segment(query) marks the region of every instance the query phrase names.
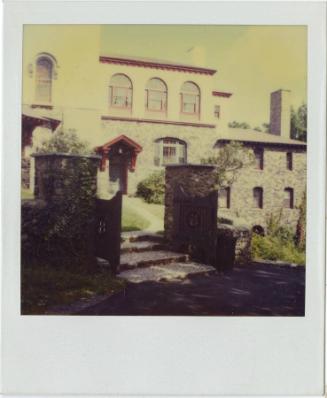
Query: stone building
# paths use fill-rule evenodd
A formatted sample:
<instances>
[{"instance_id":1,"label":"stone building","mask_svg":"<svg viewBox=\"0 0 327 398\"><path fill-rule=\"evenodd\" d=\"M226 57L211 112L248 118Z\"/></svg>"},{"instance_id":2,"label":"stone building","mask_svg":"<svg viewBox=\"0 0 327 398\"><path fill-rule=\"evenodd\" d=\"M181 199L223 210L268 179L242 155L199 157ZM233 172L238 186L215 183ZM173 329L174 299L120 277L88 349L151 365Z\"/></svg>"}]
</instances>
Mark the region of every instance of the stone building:
<instances>
[{"instance_id":1,"label":"stone building","mask_svg":"<svg viewBox=\"0 0 327 398\"><path fill-rule=\"evenodd\" d=\"M297 219L297 207L305 188L305 144L290 139L290 113L289 92L280 90L271 95L271 134L248 130L228 129L230 118L228 104L233 94L220 91L214 84L216 70L203 65L203 58L196 47L189 53L193 56L189 64L102 53L100 49L100 25L64 25L59 29L54 25L25 27L23 57L23 108L25 113L35 112L51 124L40 123L23 146L22 151L25 187L33 187L33 161L29 157L30 153L37 150L40 141L36 137L52 133L55 126L64 130L76 132L81 139L89 141L91 145L102 158L98 174L99 195L104 197L120 190L125 194L134 194L138 182L154 171L163 170L166 164L199 163L203 159L213 155L221 145L233 140L239 141L254 150L257 162L255 168L242 170L236 182L219 193L219 213L225 217L242 220L265 229L267 215L272 211L283 209L285 221L294 227ZM27 166L30 166L30 185L27 176Z\"/></svg>"}]
</instances>

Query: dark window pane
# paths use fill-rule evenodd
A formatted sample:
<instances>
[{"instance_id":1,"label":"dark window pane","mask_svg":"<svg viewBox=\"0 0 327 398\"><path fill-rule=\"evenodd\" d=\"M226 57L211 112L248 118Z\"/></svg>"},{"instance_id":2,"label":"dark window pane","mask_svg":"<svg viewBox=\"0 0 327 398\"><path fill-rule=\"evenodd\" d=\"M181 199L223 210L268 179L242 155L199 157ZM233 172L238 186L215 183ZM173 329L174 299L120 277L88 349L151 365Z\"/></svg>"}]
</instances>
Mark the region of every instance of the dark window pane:
<instances>
[{"instance_id":1,"label":"dark window pane","mask_svg":"<svg viewBox=\"0 0 327 398\"><path fill-rule=\"evenodd\" d=\"M286 158L287 168L288 170L292 170L293 168L293 156L291 155L294 155L290 152L288 153L286 153Z\"/></svg>"},{"instance_id":2,"label":"dark window pane","mask_svg":"<svg viewBox=\"0 0 327 398\"><path fill-rule=\"evenodd\" d=\"M262 188L258 187L253 189L253 206L256 208L263 208L263 192Z\"/></svg>"}]
</instances>

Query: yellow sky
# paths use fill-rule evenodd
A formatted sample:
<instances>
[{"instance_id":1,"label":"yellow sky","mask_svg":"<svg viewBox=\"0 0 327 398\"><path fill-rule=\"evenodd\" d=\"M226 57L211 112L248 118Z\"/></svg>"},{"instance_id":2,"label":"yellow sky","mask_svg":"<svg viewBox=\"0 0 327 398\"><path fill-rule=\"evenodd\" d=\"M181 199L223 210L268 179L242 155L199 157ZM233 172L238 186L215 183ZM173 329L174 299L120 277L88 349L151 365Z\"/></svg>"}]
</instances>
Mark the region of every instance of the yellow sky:
<instances>
[{"instance_id":1,"label":"yellow sky","mask_svg":"<svg viewBox=\"0 0 327 398\"><path fill-rule=\"evenodd\" d=\"M249 122L253 127L269 120L269 93L280 88L292 90L292 104L296 107L306 101L307 51L307 30L305 26L262 26L166 25L103 25L101 31L101 48L103 53L111 53L149 57L169 60L179 62L191 62L187 50L193 46L198 46L206 52L206 65L218 70L215 79L216 89L233 93L232 119Z\"/></svg>"}]
</instances>

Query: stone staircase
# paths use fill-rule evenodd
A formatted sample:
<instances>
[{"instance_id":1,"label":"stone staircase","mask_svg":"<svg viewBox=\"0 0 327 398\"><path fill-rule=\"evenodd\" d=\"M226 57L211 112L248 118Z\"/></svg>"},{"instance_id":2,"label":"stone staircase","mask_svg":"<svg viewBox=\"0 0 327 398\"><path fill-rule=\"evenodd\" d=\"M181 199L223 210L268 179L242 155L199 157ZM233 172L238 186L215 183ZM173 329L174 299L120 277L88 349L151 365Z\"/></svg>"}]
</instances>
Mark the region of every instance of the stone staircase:
<instances>
[{"instance_id":1,"label":"stone staircase","mask_svg":"<svg viewBox=\"0 0 327 398\"><path fill-rule=\"evenodd\" d=\"M183 279L190 276L199 275L207 275L216 272L215 268L207 265L192 262L187 254L177 253L169 249L163 237L159 234L142 232L129 232L122 234L123 242L121 246L121 260L119 277L133 283L137 283L149 281L169 281Z\"/></svg>"}]
</instances>

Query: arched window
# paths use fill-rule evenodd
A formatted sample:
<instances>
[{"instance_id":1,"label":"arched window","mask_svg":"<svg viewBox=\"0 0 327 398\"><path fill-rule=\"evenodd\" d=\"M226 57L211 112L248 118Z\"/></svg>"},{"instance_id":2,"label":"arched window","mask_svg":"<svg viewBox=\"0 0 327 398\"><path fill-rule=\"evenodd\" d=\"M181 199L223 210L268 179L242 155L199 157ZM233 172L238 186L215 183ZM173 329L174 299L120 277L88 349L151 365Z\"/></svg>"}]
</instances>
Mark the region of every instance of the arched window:
<instances>
[{"instance_id":1,"label":"arched window","mask_svg":"<svg viewBox=\"0 0 327 398\"><path fill-rule=\"evenodd\" d=\"M293 188L285 188L284 191L284 195L283 206L284 208L288 208L293 209L294 205L294 192Z\"/></svg>"},{"instance_id":2,"label":"arched window","mask_svg":"<svg viewBox=\"0 0 327 398\"><path fill-rule=\"evenodd\" d=\"M225 187L227 188L223 188L219 189L218 194L218 207L221 208L230 208L230 187Z\"/></svg>"},{"instance_id":3,"label":"arched window","mask_svg":"<svg viewBox=\"0 0 327 398\"><path fill-rule=\"evenodd\" d=\"M131 109L132 105L132 83L130 79L126 75L122 74L116 74L112 76L110 81L109 92L109 103L111 107Z\"/></svg>"},{"instance_id":4,"label":"arched window","mask_svg":"<svg viewBox=\"0 0 327 398\"><path fill-rule=\"evenodd\" d=\"M256 208L263 208L263 189L260 187L256 187L254 188L253 189L253 207Z\"/></svg>"},{"instance_id":5,"label":"arched window","mask_svg":"<svg viewBox=\"0 0 327 398\"><path fill-rule=\"evenodd\" d=\"M45 56L42 56L37 59L36 64L36 84L35 101L42 103L50 103L52 98L52 88L53 70L54 64L53 66L53 61L49 58Z\"/></svg>"},{"instance_id":6,"label":"arched window","mask_svg":"<svg viewBox=\"0 0 327 398\"><path fill-rule=\"evenodd\" d=\"M185 142L179 139L175 138L166 137L155 141L155 155L154 162L156 166L171 164L182 164L187 162L187 146Z\"/></svg>"},{"instance_id":7,"label":"arched window","mask_svg":"<svg viewBox=\"0 0 327 398\"><path fill-rule=\"evenodd\" d=\"M194 83L189 81L183 84L181 90L181 112L185 114L199 115L200 111L200 91L199 87Z\"/></svg>"},{"instance_id":8,"label":"arched window","mask_svg":"<svg viewBox=\"0 0 327 398\"><path fill-rule=\"evenodd\" d=\"M153 78L148 81L146 87L145 102L146 109L150 111L165 112L167 108L167 87L165 83L161 79L157 78Z\"/></svg>"}]
</instances>

